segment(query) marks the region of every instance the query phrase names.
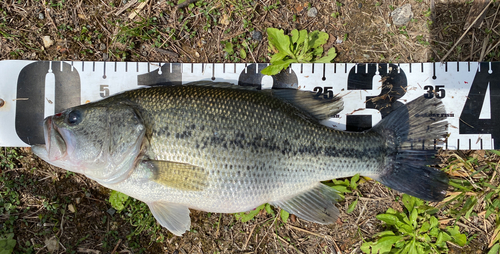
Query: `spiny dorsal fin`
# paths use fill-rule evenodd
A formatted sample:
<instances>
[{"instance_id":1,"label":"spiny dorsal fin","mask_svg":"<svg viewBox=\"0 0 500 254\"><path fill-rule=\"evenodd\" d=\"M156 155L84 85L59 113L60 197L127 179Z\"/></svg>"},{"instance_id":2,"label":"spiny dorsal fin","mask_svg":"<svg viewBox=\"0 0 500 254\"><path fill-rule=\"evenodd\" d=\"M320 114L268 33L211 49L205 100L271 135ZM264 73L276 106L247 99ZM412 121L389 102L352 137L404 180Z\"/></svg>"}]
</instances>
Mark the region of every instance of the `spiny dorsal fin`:
<instances>
[{"instance_id":1,"label":"spiny dorsal fin","mask_svg":"<svg viewBox=\"0 0 500 254\"><path fill-rule=\"evenodd\" d=\"M338 96L334 96L330 98L325 99L323 95L317 96L315 92L305 91L293 89L270 89L272 90L265 90L270 93L274 96L293 105L302 110L310 114L314 118L319 121L327 119L337 114L343 110L343 102L342 98Z\"/></svg>"},{"instance_id":2,"label":"spiny dorsal fin","mask_svg":"<svg viewBox=\"0 0 500 254\"><path fill-rule=\"evenodd\" d=\"M252 90L257 91L259 87L255 86L242 86L227 82L222 82L202 81L195 81L197 82L192 82L184 84L186 86L205 86L217 88L228 88L233 89L248 90Z\"/></svg>"},{"instance_id":3,"label":"spiny dorsal fin","mask_svg":"<svg viewBox=\"0 0 500 254\"><path fill-rule=\"evenodd\" d=\"M188 164L167 161L151 160L147 162L153 166L153 175L152 180L160 184L173 188L190 191L201 191L206 187L207 183L208 175L208 171L203 168Z\"/></svg>"}]
</instances>

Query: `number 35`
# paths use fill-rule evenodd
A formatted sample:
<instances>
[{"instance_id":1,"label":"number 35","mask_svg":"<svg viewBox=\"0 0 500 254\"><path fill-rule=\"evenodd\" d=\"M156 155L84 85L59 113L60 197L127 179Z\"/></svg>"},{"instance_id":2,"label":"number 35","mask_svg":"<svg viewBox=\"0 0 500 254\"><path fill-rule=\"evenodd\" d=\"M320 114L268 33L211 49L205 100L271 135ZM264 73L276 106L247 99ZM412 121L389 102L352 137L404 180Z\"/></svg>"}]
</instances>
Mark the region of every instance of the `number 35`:
<instances>
[{"instance_id":1,"label":"number 35","mask_svg":"<svg viewBox=\"0 0 500 254\"><path fill-rule=\"evenodd\" d=\"M435 87L430 85L428 85L424 87L424 90L427 90L427 93L424 94L424 97L428 99L430 99L434 97L435 94L436 98L444 98L446 94L445 92L444 85L436 85Z\"/></svg>"}]
</instances>

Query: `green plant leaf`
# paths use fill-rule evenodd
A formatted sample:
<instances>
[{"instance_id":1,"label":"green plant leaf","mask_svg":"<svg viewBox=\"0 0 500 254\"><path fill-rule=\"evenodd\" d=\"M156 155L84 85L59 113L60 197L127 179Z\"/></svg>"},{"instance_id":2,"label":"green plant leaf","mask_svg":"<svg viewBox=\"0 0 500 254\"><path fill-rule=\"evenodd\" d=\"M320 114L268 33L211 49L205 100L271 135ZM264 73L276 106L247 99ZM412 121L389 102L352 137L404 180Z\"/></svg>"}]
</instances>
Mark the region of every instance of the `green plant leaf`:
<instances>
[{"instance_id":1,"label":"green plant leaf","mask_svg":"<svg viewBox=\"0 0 500 254\"><path fill-rule=\"evenodd\" d=\"M111 190L109 201L111 203L112 207L118 211L120 211L124 209L125 208L124 205L125 203L128 199L128 195L122 193L114 190Z\"/></svg>"},{"instance_id":2,"label":"green plant leaf","mask_svg":"<svg viewBox=\"0 0 500 254\"><path fill-rule=\"evenodd\" d=\"M297 60L295 59L287 59L289 60L285 60L277 61L271 65L268 66L261 71L262 74L267 75L275 75L287 68L288 68L291 63L297 62Z\"/></svg>"},{"instance_id":3,"label":"green plant leaf","mask_svg":"<svg viewBox=\"0 0 500 254\"><path fill-rule=\"evenodd\" d=\"M430 229L432 229L438 225L439 223L438 219L434 216L431 216L430 221Z\"/></svg>"},{"instance_id":4,"label":"green plant leaf","mask_svg":"<svg viewBox=\"0 0 500 254\"><path fill-rule=\"evenodd\" d=\"M419 231L419 233L427 232L430 228L430 226L429 222L425 221L422 225Z\"/></svg>"},{"instance_id":5,"label":"green plant leaf","mask_svg":"<svg viewBox=\"0 0 500 254\"><path fill-rule=\"evenodd\" d=\"M386 231L383 231L376 234L375 237L393 236L396 234L393 231L389 230Z\"/></svg>"},{"instance_id":6,"label":"green plant leaf","mask_svg":"<svg viewBox=\"0 0 500 254\"><path fill-rule=\"evenodd\" d=\"M493 153L499 156L500 156L500 151L496 150L489 150L489 152Z\"/></svg>"},{"instance_id":7,"label":"green plant leaf","mask_svg":"<svg viewBox=\"0 0 500 254\"><path fill-rule=\"evenodd\" d=\"M286 223L289 217L289 213L286 211L282 209L280 210L280 214L281 220L285 223Z\"/></svg>"},{"instance_id":8,"label":"green plant leaf","mask_svg":"<svg viewBox=\"0 0 500 254\"><path fill-rule=\"evenodd\" d=\"M350 186L352 190L355 190L356 189L358 184L357 183L359 180L360 176L359 172L358 174L356 174L351 178L350 182Z\"/></svg>"},{"instance_id":9,"label":"green plant leaf","mask_svg":"<svg viewBox=\"0 0 500 254\"><path fill-rule=\"evenodd\" d=\"M406 223L398 220L395 225L398 229L399 231L413 236L414 234L414 228Z\"/></svg>"},{"instance_id":10,"label":"green plant leaf","mask_svg":"<svg viewBox=\"0 0 500 254\"><path fill-rule=\"evenodd\" d=\"M13 239L14 235L13 233L10 233L6 235L6 238L0 238L0 254L8 254L12 253L16 245L17 241Z\"/></svg>"},{"instance_id":11,"label":"green plant leaf","mask_svg":"<svg viewBox=\"0 0 500 254\"><path fill-rule=\"evenodd\" d=\"M380 214L376 216L376 218L382 221L383 221L389 225L396 225L397 222L399 222L399 218L397 216L390 214Z\"/></svg>"},{"instance_id":12,"label":"green plant leaf","mask_svg":"<svg viewBox=\"0 0 500 254\"><path fill-rule=\"evenodd\" d=\"M417 223L418 212L417 209L413 209L413 210L410 215L410 222L414 229L415 227L416 229Z\"/></svg>"},{"instance_id":13,"label":"green plant leaf","mask_svg":"<svg viewBox=\"0 0 500 254\"><path fill-rule=\"evenodd\" d=\"M358 199L357 199L350 204L349 205L347 210L346 213L348 213L348 214L353 212L358 202Z\"/></svg>"},{"instance_id":14,"label":"green plant leaf","mask_svg":"<svg viewBox=\"0 0 500 254\"><path fill-rule=\"evenodd\" d=\"M415 198L409 195L405 194L403 194L402 199L404 205L407 210L411 213L412 211L415 206Z\"/></svg>"},{"instance_id":15,"label":"green plant leaf","mask_svg":"<svg viewBox=\"0 0 500 254\"><path fill-rule=\"evenodd\" d=\"M246 59L247 55L245 50L246 49L242 48L240 50L240 56L242 59Z\"/></svg>"},{"instance_id":16,"label":"green plant leaf","mask_svg":"<svg viewBox=\"0 0 500 254\"><path fill-rule=\"evenodd\" d=\"M247 213L243 212L235 214L235 218L238 220L239 219L241 219L241 222L246 222L252 219L264 208L266 204L262 204L253 210Z\"/></svg>"},{"instance_id":17,"label":"green plant leaf","mask_svg":"<svg viewBox=\"0 0 500 254\"><path fill-rule=\"evenodd\" d=\"M289 36L285 35L284 36L284 31L281 29L272 28L268 28L267 30L268 38L269 43L273 46L279 51L277 52L281 52L285 53L293 58L294 54L290 51L290 40Z\"/></svg>"},{"instance_id":18,"label":"green plant leaf","mask_svg":"<svg viewBox=\"0 0 500 254\"><path fill-rule=\"evenodd\" d=\"M231 42L227 42L226 44L225 42L225 46L224 51L227 52L228 55L230 55L234 54L233 44Z\"/></svg>"},{"instance_id":19,"label":"green plant leaf","mask_svg":"<svg viewBox=\"0 0 500 254\"><path fill-rule=\"evenodd\" d=\"M293 44L297 43L298 40L300 35L299 36L299 31L296 29L295 29L291 31L292 37L292 43L295 43Z\"/></svg>"},{"instance_id":20,"label":"green plant leaf","mask_svg":"<svg viewBox=\"0 0 500 254\"><path fill-rule=\"evenodd\" d=\"M333 47L329 49L327 55L315 61L315 63L329 63L337 56L336 51L337 50Z\"/></svg>"},{"instance_id":21,"label":"green plant leaf","mask_svg":"<svg viewBox=\"0 0 500 254\"><path fill-rule=\"evenodd\" d=\"M491 249L489 250L487 254L499 254L500 252L500 243L495 243L497 244L493 245Z\"/></svg>"},{"instance_id":22,"label":"green plant leaf","mask_svg":"<svg viewBox=\"0 0 500 254\"><path fill-rule=\"evenodd\" d=\"M270 204L266 204L265 207L265 209L267 213L272 215L273 217L275 214L273 209L272 209Z\"/></svg>"},{"instance_id":23,"label":"green plant leaf","mask_svg":"<svg viewBox=\"0 0 500 254\"><path fill-rule=\"evenodd\" d=\"M283 60L286 56L287 58L287 54L282 52L277 52L279 53L274 54L271 59L270 61L272 65L273 64L275 63L275 62Z\"/></svg>"},{"instance_id":24,"label":"green plant leaf","mask_svg":"<svg viewBox=\"0 0 500 254\"><path fill-rule=\"evenodd\" d=\"M465 234L461 234L458 226L454 226L456 227L447 227L447 230L450 234L452 238L452 241L460 246L464 246L467 242L467 238Z\"/></svg>"},{"instance_id":25,"label":"green plant leaf","mask_svg":"<svg viewBox=\"0 0 500 254\"><path fill-rule=\"evenodd\" d=\"M436 245L442 248L445 246L445 242L448 241L452 240L451 236L444 232L440 232L436 240Z\"/></svg>"},{"instance_id":26,"label":"green plant leaf","mask_svg":"<svg viewBox=\"0 0 500 254\"><path fill-rule=\"evenodd\" d=\"M296 42L294 49L294 53L295 55L299 54L300 51L303 50L304 45L303 45L307 38L308 38L308 34L306 30L300 30L299 32L299 36Z\"/></svg>"},{"instance_id":27,"label":"green plant leaf","mask_svg":"<svg viewBox=\"0 0 500 254\"><path fill-rule=\"evenodd\" d=\"M327 33L318 31L317 30L310 33L309 34L309 49L314 49L323 45L328 41L329 36Z\"/></svg>"}]
</instances>

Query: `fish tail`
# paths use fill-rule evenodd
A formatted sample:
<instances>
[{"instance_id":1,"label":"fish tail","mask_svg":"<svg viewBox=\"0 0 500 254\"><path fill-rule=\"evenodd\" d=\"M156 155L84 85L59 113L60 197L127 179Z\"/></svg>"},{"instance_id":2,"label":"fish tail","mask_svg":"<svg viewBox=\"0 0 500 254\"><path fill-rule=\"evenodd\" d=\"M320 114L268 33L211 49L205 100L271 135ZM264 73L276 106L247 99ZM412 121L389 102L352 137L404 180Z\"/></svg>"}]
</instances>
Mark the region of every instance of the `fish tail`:
<instances>
[{"instance_id":1,"label":"fish tail","mask_svg":"<svg viewBox=\"0 0 500 254\"><path fill-rule=\"evenodd\" d=\"M441 100L435 98L427 99L422 96L405 105L401 106L391 113L371 130L376 132L386 138L387 155L385 158L385 163L382 167L379 174L373 177L383 184L391 188L411 195L421 199L432 201L440 201L445 197L448 186L448 175L442 171L428 166L435 163L436 146L440 144L447 134L448 124L445 117L446 113L444 106Z\"/></svg>"}]
</instances>

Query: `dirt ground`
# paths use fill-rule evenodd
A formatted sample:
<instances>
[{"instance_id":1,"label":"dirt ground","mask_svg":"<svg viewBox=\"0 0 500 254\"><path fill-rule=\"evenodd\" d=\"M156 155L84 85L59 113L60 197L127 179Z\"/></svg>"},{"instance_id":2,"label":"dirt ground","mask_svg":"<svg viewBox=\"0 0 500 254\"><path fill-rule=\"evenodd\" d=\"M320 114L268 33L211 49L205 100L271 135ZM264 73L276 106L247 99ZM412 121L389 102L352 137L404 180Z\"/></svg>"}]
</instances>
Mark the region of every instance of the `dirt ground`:
<instances>
[{"instance_id":1,"label":"dirt ground","mask_svg":"<svg viewBox=\"0 0 500 254\"><path fill-rule=\"evenodd\" d=\"M101 61L200 62L270 62L265 30L269 27L281 28L288 32L293 29L322 30L331 36L325 48L334 46L339 54L334 61L362 63L378 62L483 61L500 61L500 32L499 1L490 5L483 16L479 15L483 8L469 16L469 11L478 5L473 1L419 0L386 0L374 1L352 0L330 1L219 0L207 1L201 0L182 7L177 6L177 2L124 0L2 0L0 4L0 59ZM181 237L174 236L165 229L154 227L138 203L132 203L134 209L116 213L108 201L109 191L83 176L66 172L37 159L28 148L17 149L13 152L7 148L1 150L5 159L11 154L13 169L2 164L1 198L13 200L16 209L0 214L0 230L12 229L17 243L15 253L289 253L361 253L360 245L384 229L383 223L374 217L390 208L400 211L404 210L398 194L373 181L362 183L357 194L348 194L345 201L340 203L341 217L335 224L325 226L301 220L292 216L286 224L277 216L262 212L252 220L243 223L230 214L213 214L191 210L192 229ZM486 253L495 222L477 216L459 220L461 232L467 234L469 241L465 247L448 245L452 253ZM477 158L477 168L489 163L498 164L499 157L483 152L450 152L441 152L442 169L448 167L453 158ZM404 26L395 26L390 15L391 10L410 3L414 17ZM443 226L455 224L450 215L440 212L438 217ZM347 206L359 196L359 203L351 214L346 214ZM234 54L228 54L223 50L226 42L232 42L235 47ZM43 36L48 36L54 45L44 45ZM477 23L469 29L466 23L477 19ZM317 9L317 15L310 17L312 7ZM144 219L130 219L142 214ZM479 207L475 214L481 214L483 208ZM239 52L242 48L246 51L246 57Z\"/></svg>"}]
</instances>

